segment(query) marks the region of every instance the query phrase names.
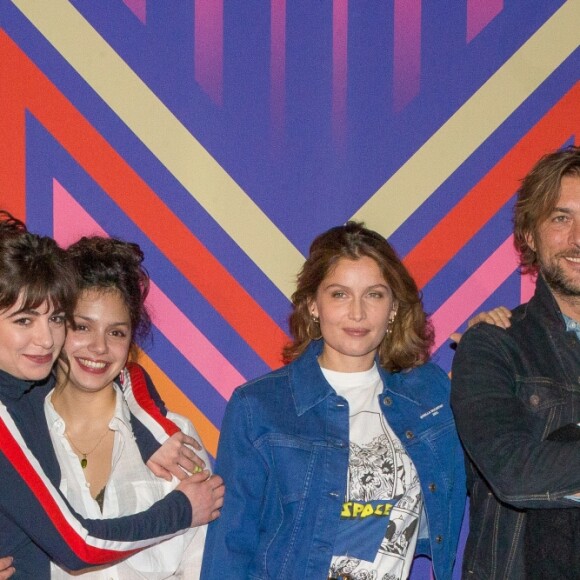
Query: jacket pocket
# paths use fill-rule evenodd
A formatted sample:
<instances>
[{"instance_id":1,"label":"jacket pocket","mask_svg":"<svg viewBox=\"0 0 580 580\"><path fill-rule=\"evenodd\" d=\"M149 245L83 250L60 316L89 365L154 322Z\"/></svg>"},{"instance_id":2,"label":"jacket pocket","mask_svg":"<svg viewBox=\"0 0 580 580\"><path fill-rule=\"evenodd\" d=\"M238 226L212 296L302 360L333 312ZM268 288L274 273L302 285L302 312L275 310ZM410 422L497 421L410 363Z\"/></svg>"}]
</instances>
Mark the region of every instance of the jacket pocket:
<instances>
[{"instance_id":1,"label":"jacket pocket","mask_svg":"<svg viewBox=\"0 0 580 580\"><path fill-rule=\"evenodd\" d=\"M572 386L561 383L545 377L517 377L517 395L529 414L536 418L533 423L537 437L544 440L548 434L564 424L579 421L578 413L580 398L578 394L572 390Z\"/></svg>"},{"instance_id":2,"label":"jacket pocket","mask_svg":"<svg viewBox=\"0 0 580 580\"><path fill-rule=\"evenodd\" d=\"M437 471L443 478L448 493L450 493L455 483L452 479L453 473L453 462L455 453L460 453L459 444L454 422L451 419L431 428L421 435L421 439L427 444L436 462L438 468Z\"/></svg>"},{"instance_id":3,"label":"jacket pocket","mask_svg":"<svg viewBox=\"0 0 580 580\"><path fill-rule=\"evenodd\" d=\"M266 578L285 578L287 571L295 566L293 560L300 551L300 543L308 540L306 530L311 529L314 506L314 497L317 483L315 475L321 471L315 468L324 446L324 442L282 434L268 434L259 444L269 463L270 474L265 492L263 520L263 530L271 530L260 549L264 555L263 562Z\"/></svg>"}]
</instances>

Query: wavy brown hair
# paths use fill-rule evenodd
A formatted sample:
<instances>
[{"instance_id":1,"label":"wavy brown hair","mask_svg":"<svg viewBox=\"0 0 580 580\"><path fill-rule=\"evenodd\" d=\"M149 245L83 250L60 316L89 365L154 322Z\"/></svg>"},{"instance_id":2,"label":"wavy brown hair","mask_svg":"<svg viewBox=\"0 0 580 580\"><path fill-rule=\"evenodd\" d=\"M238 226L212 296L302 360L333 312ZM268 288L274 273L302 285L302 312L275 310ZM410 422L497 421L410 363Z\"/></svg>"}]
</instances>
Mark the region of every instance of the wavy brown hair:
<instances>
[{"instance_id":1,"label":"wavy brown hair","mask_svg":"<svg viewBox=\"0 0 580 580\"><path fill-rule=\"evenodd\" d=\"M349 221L345 225L332 228L315 239L311 245L309 255L297 277L297 288L292 297L293 310L290 316L289 324L293 342L284 349L284 361L290 362L299 356L320 331L319 325L313 322L309 308L321 283L341 259L357 260L364 256L372 258L378 265L393 294L398 306L391 333L385 336L378 349L378 355L381 366L391 371L399 371L417 366L427 361L433 341L433 329L423 309L421 295L413 279L389 243L378 233L368 229L361 223Z\"/></svg>"},{"instance_id":2,"label":"wavy brown hair","mask_svg":"<svg viewBox=\"0 0 580 580\"><path fill-rule=\"evenodd\" d=\"M536 252L529 246L527 239L530 234L536 240L539 225L555 208L559 198L561 182L564 176L580 176L580 148L576 146L570 146L545 155L541 158L523 180L519 190L514 210L514 245L520 256L520 262L522 273L535 273L538 269L538 262Z\"/></svg>"}]
</instances>

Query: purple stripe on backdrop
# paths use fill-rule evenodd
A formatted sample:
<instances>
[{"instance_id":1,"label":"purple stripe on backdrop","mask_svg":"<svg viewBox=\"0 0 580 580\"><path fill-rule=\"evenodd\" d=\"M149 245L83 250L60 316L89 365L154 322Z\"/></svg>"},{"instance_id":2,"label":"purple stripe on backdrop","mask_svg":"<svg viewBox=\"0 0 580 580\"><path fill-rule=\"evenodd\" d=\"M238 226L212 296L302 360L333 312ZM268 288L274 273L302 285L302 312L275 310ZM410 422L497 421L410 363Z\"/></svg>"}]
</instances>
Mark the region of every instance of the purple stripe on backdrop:
<instances>
[{"instance_id":1,"label":"purple stripe on backdrop","mask_svg":"<svg viewBox=\"0 0 580 580\"><path fill-rule=\"evenodd\" d=\"M195 80L202 88L214 103L220 106L223 104L223 0L195 0L194 31L194 60Z\"/></svg>"},{"instance_id":2,"label":"purple stripe on backdrop","mask_svg":"<svg viewBox=\"0 0 580 580\"><path fill-rule=\"evenodd\" d=\"M347 129L347 70L348 20L348 0L334 0L333 4L332 75L332 131L334 143L342 149L345 144Z\"/></svg>"},{"instance_id":3,"label":"purple stripe on backdrop","mask_svg":"<svg viewBox=\"0 0 580 580\"><path fill-rule=\"evenodd\" d=\"M135 15L143 24L146 24L146 0L123 0L124 3Z\"/></svg>"},{"instance_id":4,"label":"purple stripe on backdrop","mask_svg":"<svg viewBox=\"0 0 580 580\"><path fill-rule=\"evenodd\" d=\"M285 91L286 59L286 0L271 0L270 47L270 104L271 126L271 137L274 145L283 141L285 120Z\"/></svg>"},{"instance_id":5,"label":"purple stripe on backdrop","mask_svg":"<svg viewBox=\"0 0 580 580\"><path fill-rule=\"evenodd\" d=\"M467 10L466 41L469 43L476 36L503 10L504 6L503 0L467 0Z\"/></svg>"},{"instance_id":6,"label":"purple stripe on backdrop","mask_svg":"<svg viewBox=\"0 0 580 580\"><path fill-rule=\"evenodd\" d=\"M395 112L401 111L419 92L420 84L421 50L421 20L422 4L421 0L394 0L394 36L393 59L393 105Z\"/></svg>"}]
</instances>

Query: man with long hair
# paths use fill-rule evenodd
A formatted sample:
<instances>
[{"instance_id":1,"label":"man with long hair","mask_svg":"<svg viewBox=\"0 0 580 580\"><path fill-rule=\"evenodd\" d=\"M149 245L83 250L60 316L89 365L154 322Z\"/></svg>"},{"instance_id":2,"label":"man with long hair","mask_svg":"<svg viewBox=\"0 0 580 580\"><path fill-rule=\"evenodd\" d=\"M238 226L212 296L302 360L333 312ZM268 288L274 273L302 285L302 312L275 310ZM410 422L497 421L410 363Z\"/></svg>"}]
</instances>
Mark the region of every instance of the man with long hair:
<instances>
[{"instance_id":1,"label":"man with long hair","mask_svg":"<svg viewBox=\"0 0 580 580\"><path fill-rule=\"evenodd\" d=\"M580 148L571 146L544 156L523 180L514 210L514 239L523 272L537 275L536 291L531 301L513 310L510 329L480 323L465 333L458 347L453 366L452 403L460 436L468 457L468 486L470 494L470 531L464 559L464 576L472 578L543 578L577 578L580 573L580 545L575 537L580 521L579 504L574 496L580 491L580 357Z\"/></svg>"}]
</instances>

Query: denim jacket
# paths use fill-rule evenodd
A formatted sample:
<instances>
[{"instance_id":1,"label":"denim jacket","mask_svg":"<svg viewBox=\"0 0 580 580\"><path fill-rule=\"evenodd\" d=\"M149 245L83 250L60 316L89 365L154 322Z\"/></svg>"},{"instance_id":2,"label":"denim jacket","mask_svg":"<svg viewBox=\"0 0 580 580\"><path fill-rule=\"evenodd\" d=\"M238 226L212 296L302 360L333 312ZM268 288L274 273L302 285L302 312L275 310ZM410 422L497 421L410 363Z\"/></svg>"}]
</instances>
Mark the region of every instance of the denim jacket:
<instances>
[{"instance_id":1,"label":"denim jacket","mask_svg":"<svg viewBox=\"0 0 580 580\"><path fill-rule=\"evenodd\" d=\"M227 488L221 517L209 525L201 578L206 579L269 579L276 580L295 579L322 580L327 577L346 489L349 458L349 411L347 401L338 395L325 380L317 361L322 345L313 342L300 357L289 365L236 389L227 407L222 427L216 470L224 479ZM431 363L406 372L394 373L380 370L385 387L380 399L382 412L410 455L418 472L424 497L427 523L423 537L419 537L416 553L431 556L437 580L449 579L451 575L465 502L465 482L463 457L450 409L448 378L440 368Z\"/></svg>"},{"instance_id":2,"label":"denim jacket","mask_svg":"<svg viewBox=\"0 0 580 580\"><path fill-rule=\"evenodd\" d=\"M470 531L464 556L463 572L465 578L524 579L523 542L527 508L569 507L575 505L564 497L580 490L580 469L570 467L580 465L580 442L558 442L546 440L547 435L563 426L580 420L580 343L574 332L567 332L557 304L545 281L539 276L533 300L514 310L508 331L482 323L466 332L459 345L453 363L452 403L460 436L468 456L468 486L470 494Z\"/></svg>"}]
</instances>

